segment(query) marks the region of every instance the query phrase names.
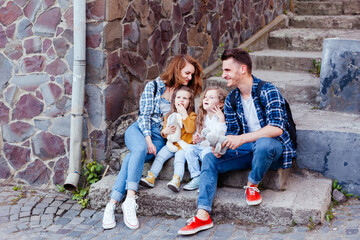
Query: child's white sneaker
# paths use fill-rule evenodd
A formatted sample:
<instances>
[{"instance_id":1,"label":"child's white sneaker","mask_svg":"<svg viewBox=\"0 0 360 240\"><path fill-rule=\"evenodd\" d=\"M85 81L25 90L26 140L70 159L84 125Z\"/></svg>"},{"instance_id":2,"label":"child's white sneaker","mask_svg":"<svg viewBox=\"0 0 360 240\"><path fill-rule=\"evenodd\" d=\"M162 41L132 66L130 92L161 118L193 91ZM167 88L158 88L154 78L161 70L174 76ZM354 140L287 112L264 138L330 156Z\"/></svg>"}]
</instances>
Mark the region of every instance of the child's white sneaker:
<instances>
[{"instance_id":1,"label":"child's white sneaker","mask_svg":"<svg viewBox=\"0 0 360 240\"><path fill-rule=\"evenodd\" d=\"M116 226L115 215L114 216L116 205L114 203L111 202L107 203L107 204L104 212L102 225L104 229L111 229L115 227Z\"/></svg>"},{"instance_id":2,"label":"child's white sneaker","mask_svg":"<svg viewBox=\"0 0 360 240\"><path fill-rule=\"evenodd\" d=\"M126 198L122 205L123 216L125 225L129 228L132 229L136 229L139 227L139 223L136 215L136 211L138 207L138 206L136 203L137 196L132 197L134 198L128 197Z\"/></svg>"},{"instance_id":3,"label":"child's white sneaker","mask_svg":"<svg viewBox=\"0 0 360 240\"><path fill-rule=\"evenodd\" d=\"M198 176L196 177L194 177L189 183L185 185L183 189L186 190L190 191L195 190L199 188L199 183L200 177Z\"/></svg>"}]
</instances>

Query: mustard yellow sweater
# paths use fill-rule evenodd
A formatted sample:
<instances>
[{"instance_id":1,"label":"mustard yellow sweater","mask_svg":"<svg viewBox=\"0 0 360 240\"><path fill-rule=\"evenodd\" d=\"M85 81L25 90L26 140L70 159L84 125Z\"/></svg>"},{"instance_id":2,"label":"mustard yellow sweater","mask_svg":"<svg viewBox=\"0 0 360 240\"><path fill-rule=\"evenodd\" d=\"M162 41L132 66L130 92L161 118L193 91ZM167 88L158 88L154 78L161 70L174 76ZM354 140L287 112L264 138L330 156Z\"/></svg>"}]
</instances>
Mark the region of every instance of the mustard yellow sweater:
<instances>
[{"instance_id":1,"label":"mustard yellow sweater","mask_svg":"<svg viewBox=\"0 0 360 240\"><path fill-rule=\"evenodd\" d=\"M183 124L183 128L181 130L181 139L187 143L192 144L192 137L196 129L196 118L197 116L195 112L191 112L188 116L187 118L182 120ZM162 131L161 130L161 135L165 138L168 136L162 133L164 132L162 132L166 126L167 122L167 117L168 119L169 114L165 116L164 123L164 127ZM176 145L180 151L181 149L181 147L177 144L179 143L174 143L175 147Z\"/></svg>"}]
</instances>

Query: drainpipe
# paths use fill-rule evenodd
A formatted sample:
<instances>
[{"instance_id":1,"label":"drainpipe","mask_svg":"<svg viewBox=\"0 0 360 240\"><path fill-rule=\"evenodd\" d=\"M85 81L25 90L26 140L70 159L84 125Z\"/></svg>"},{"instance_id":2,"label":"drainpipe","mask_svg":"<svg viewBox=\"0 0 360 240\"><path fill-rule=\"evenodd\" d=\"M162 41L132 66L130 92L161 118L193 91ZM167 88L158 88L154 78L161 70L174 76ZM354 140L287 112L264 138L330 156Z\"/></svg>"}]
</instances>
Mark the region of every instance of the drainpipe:
<instances>
[{"instance_id":1,"label":"drainpipe","mask_svg":"<svg viewBox=\"0 0 360 240\"><path fill-rule=\"evenodd\" d=\"M86 42L85 38L86 28L86 18L85 14L86 8L86 0L75 0L74 3L73 17L74 35L74 51L73 72L72 95L71 121L70 134L70 156L68 173L63 187L67 190L72 191L77 189L77 185L80 177L82 136L84 107L85 76L86 56Z\"/></svg>"}]
</instances>

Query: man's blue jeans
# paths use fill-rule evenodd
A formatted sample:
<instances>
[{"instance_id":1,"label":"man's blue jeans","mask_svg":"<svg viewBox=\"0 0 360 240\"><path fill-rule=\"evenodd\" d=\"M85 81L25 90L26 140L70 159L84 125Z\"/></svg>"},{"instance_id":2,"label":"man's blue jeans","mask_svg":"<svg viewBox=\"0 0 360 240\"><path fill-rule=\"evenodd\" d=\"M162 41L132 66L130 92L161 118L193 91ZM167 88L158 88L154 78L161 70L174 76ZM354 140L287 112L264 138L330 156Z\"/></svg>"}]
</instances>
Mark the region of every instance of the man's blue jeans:
<instances>
[{"instance_id":1,"label":"man's blue jeans","mask_svg":"<svg viewBox=\"0 0 360 240\"><path fill-rule=\"evenodd\" d=\"M127 154L121 166L121 168L114 185L110 197L118 202L122 200L127 190L132 190L137 191L140 179L141 179L144 163L150 161L154 158L154 154L147 154L147 146L145 138L140 129L137 122L134 122L125 132L125 143L130 152L131 153ZM151 132L152 134L151 139L156 148L158 153L165 144L165 139L161 135L161 124L152 126Z\"/></svg>"},{"instance_id":2,"label":"man's blue jeans","mask_svg":"<svg viewBox=\"0 0 360 240\"><path fill-rule=\"evenodd\" d=\"M202 162L200 178L200 182L198 202L198 209L203 209L210 213L217 186L218 176L219 174L234 170L252 169L247 180L254 184L260 183L268 169L278 169L281 165L280 157L282 156L283 149L282 145L278 140L270 138L261 138L252 143L247 143L234 150L229 149L221 158L216 158L212 153L208 153L204 158Z\"/></svg>"}]
</instances>

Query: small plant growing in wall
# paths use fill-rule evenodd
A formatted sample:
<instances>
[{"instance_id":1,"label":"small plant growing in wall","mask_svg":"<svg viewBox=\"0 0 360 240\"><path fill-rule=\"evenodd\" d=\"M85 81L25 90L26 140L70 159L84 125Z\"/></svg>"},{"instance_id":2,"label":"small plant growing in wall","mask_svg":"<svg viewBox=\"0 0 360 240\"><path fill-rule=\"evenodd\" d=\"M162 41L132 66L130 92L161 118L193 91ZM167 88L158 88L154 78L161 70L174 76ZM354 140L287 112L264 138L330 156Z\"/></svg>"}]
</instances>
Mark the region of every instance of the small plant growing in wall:
<instances>
[{"instance_id":1,"label":"small plant growing in wall","mask_svg":"<svg viewBox=\"0 0 360 240\"><path fill-rule=\"evenodd\" d=\"M225 50L224 43L220 43L219 47L218 48L218 59L217 59L221 64L221 57L223 53ZM221 77L223 72L221 68L216 74L214 74L215 76L220 77Z\"/></svg>"},{"instance_id":2,"label":"small plant growing in wall","mask_svg":"<svg viewBox=\"0 0 360 240\"><path fill-rule=\"evenodd\" d=\"M316 77L320 77L321 67L321 59L313 59L313 69L309 71L312 73L316 75Z\"/></svg>"}]
</instances>

